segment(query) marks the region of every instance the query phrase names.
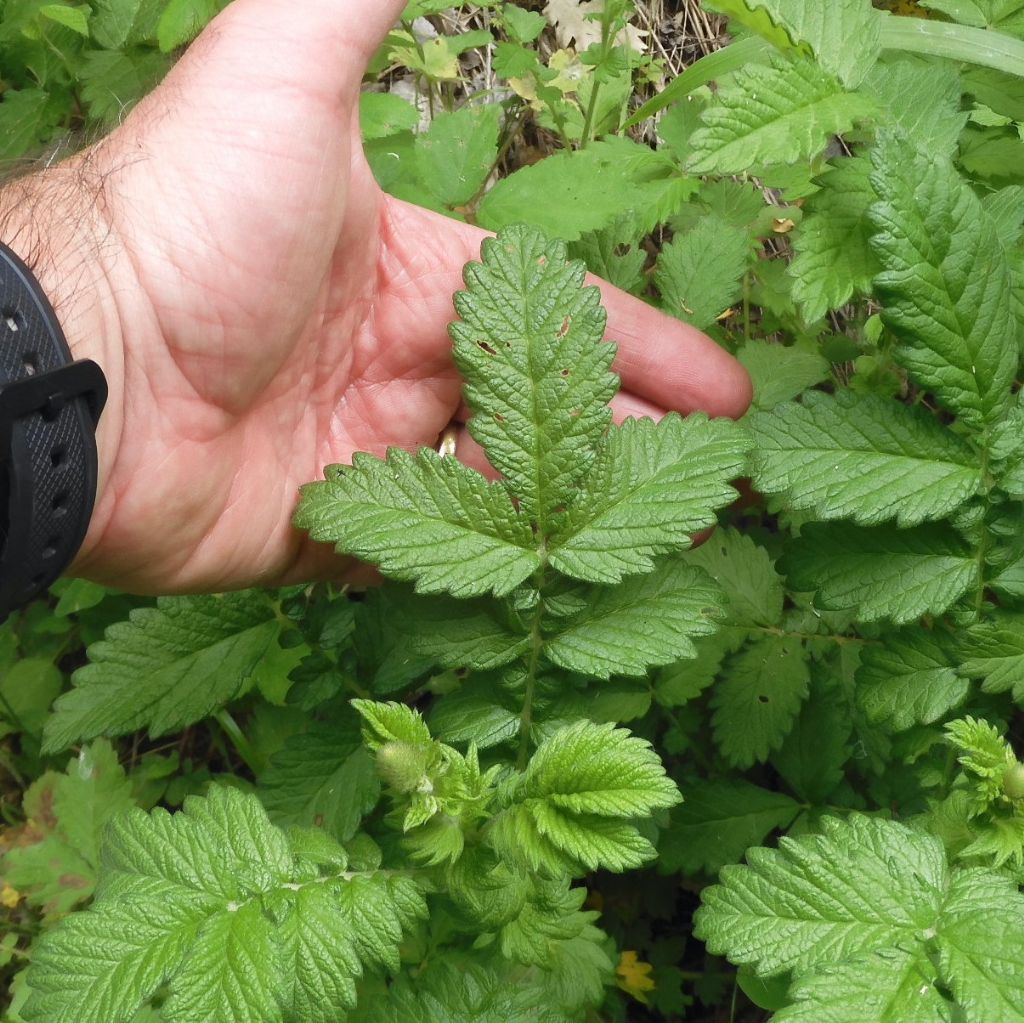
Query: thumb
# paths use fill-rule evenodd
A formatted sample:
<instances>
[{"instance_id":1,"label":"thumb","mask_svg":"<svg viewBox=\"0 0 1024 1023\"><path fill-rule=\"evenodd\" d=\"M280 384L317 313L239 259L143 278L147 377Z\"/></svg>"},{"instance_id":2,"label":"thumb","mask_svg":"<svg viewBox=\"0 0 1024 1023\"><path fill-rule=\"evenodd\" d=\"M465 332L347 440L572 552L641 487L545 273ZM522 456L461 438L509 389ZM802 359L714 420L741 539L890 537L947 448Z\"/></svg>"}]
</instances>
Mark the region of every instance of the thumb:
<instances>
[{"instance_id":1,"label":"thumb","mask_svg":"<svg viewBox=\"0 0 1024 1023\"><path fill-rule=\"evenodd\" d=\"M367 64L405 8L405 0L305 0L298 6L291 0L234 0L204 31L180 61L178 67L192 79L197 75L222 76L236 83L258 77L284 87L293 86L331 98L346 96L357 88ZM230 89L231 81L223 82Z\"/></svg>"}]
</instances>

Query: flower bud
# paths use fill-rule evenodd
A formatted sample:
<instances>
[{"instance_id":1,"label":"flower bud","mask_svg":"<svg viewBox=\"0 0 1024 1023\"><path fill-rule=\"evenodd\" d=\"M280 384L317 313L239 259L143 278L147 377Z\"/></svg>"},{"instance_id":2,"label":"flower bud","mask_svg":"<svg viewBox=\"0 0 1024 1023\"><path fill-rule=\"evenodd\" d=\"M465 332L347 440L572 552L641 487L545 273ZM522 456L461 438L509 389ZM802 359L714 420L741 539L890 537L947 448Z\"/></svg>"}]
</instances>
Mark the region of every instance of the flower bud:
<instances>
[{"instance_id":1,"label":"flower bud","mask_svg":"<svg viewBox=\"0 0 1024 1023\"><path fill-rule=\"evenodd\" d=\"M419 790L423 792L423 781L430 781L425 777L427 769L427 750L401 741L389 741L379 748L376 755L378 772L386 784L398 792L407 793Z\"/></svg>"}]
</instances>

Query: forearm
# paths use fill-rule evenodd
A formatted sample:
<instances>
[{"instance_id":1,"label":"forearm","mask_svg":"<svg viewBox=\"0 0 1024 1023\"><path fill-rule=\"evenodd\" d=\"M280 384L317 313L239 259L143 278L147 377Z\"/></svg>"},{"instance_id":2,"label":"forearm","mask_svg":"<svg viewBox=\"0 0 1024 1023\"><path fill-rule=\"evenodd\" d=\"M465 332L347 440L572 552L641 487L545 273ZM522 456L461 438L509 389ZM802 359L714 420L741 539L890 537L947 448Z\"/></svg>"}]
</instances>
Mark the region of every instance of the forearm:
<instances>
[{"instance_id":1,"label":"forearm","mask_svg":"<svg viewBox=\"0 0 1024 1023\"><path fill-rule=\"evenodd\" d=\"M75 568L87 557L101 531L107 500L104 495L121 442L125 362L121 311L118 300L118 244L107 217L102 176L90 170L88 159L82 156L7 182L0 189L0 239L29 265L56 313L74 358L94 360L103 369L109 388L108 402L97 432L99 480L93 520Z\"/></svg>"}]
</instances>

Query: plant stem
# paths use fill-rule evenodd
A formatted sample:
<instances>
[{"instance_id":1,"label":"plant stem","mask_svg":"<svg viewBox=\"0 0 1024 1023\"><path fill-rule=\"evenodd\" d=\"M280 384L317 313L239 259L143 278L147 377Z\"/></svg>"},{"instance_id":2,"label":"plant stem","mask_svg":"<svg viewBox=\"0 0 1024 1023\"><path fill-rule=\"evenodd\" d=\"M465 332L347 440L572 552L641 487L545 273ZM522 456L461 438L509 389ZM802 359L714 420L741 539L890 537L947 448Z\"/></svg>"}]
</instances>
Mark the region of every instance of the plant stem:
<instances>
[{"instance_id":1,"label":"plant stem","mask_svg":"<svg viewBox=\"0 0 1024 1023\"><path fill-rule=\"evenodd\" d=\"M17 769L12 758L9 757L6 751L0 750L0 768L4 769L11 777L15 782L19 789L23 790L27 788L28 784L25 779Z\"/></svg>"},{"instance_id":2,"label":"plant stem","mask_svg":"<svg viewBox=\"0 0 1024 1023\"><path fill-rule=\"evenodd\" d=\"M602 13L601 22L601 56L593 71L592 87L581 135L580 148L585 150L591 139L591 134L599 96L602 84L598 73L602 65L607 58L610 50L611 20L608 7Z\"/></svg>"},{"instance_id":3,"label":"plant stem","mask_svg":"<svg viewBox=\"0 0 1024 1023\"><path fill-rule=\"evenodd\" d=\"M529 756L532 721L532 707L536 686L537 674L543 642L541 627L544 610L544 600L541 595L534 611L530 632L530 651L527 663L527 675L523 706L520 718L520 740L517 758L517 770L521 771L525 769ZM544 578L542 566L535 578L538 591L542 590Z\"/></svg>"},{"instance_id":4,"label":"plant stem","mask_svg":"<svg viewBox=\"0 0 1024 1023\"><path fill-rule=\"evenodd\" d=\"M975 613L980 616L984 600L985 582L985 561L991 541L991 534L983 518L981 525L981 530L976 555L976 561L977 583L974 604ZM991 438L987 429L981 439L982 454L980 469L986 513L991 507L990 497L992 485L989 475Z\"/></svg>"},{"instance_id":5,"label":"plant stem","mask_svg":"<svg viewBox=\"0 0 1024 1023\"><path fill-rule=\"evenodd\" d=\"M750 339L751 313L751 276L748 270L743 277L743 330L745 343L749 343Z\"/></svg>"},{"instance_id":6,"label":"plant stem","mask_svg":"<svg viewBox=\"0 0 1024 1023\"><path fill-rule=\"evenodd\" d=\"M0 709L8 718L10 722L19 732L26 732L28 731L5 695L0 691Z\"/></svg>"},{"instance_id":7,"label":"plant stem","mask_svg":"<svg viewBox=\"0 0 1024 1023\"><path fill-rule=\"evenodd\" d=\"M621 132L653 116L674 102L690 95L702 86L731 72L752 63L763 63L774 49L770 43L756 36L750 36L701 58L670 82L664 90L638 108L622 125Z\"/></svg>"},{"instance_id":8,"label":"plant stem","mask_svg":"<svg viewBox=\"0 0 1024 1023\"><path fill-rule=\"evenodd\" d=\"M238 754L246 765L255 776L260 776L265 766L264 760L251 744L233 717L227 710L223 708L216 713L216 720Z\"/></svg>"},{"instance_id":9,"label":"plant stem","mask_svg":"<svg viewBox=\"0 0 1024 1023\"><path fill-rule=\"evenodd\" d=\"M600 92L601 84L596 78L594 80L582 130L580 148L585 149L589 143L597 104L597 100Z\"/></svg>"}]
</instances>

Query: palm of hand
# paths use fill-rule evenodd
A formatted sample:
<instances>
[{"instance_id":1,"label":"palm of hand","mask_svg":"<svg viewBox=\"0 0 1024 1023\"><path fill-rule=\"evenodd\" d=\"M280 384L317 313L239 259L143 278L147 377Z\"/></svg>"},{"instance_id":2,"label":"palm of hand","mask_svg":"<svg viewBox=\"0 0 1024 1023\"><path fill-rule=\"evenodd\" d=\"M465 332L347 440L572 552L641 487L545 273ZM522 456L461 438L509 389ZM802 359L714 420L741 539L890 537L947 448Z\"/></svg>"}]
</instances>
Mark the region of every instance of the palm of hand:
<instances>
[{"instance_id":1,"label":"palm of hand","mask_svg":"<svg viewBox=\"0 0 1024 1023\"><path fill-rule=\"evenodd\" d=\"M338 559L306 542L290 525L299 484L319 477L325 464L349 461L353 452L430 444L457 411L460 388L446 332L464 261L477 255L482 232L390 199L380 193L361 155L356 102L363 63L401 6L315 0L300 27L291 8L272 0L236 0L158 89L92 156L105 174L113 256L108 276L128 337L122 384L123 402L105 429L118 435L104 466L106 478L78 571L138 591L213 590L339 573ZM660 319L640 304L615 295L622 334L648 346L619 359L626 384L634 373L643 398L624 398L619 410L656 414L667 407L715 406L723 413L742 410L747 394L745 378L714 345L703 351L702 370L658 366L665 350L643 337ZM256 77L249 66L255 52L277 55ZM667 397L674 378L682 379L683 394Z\"/></svg>"}]
</instances>

